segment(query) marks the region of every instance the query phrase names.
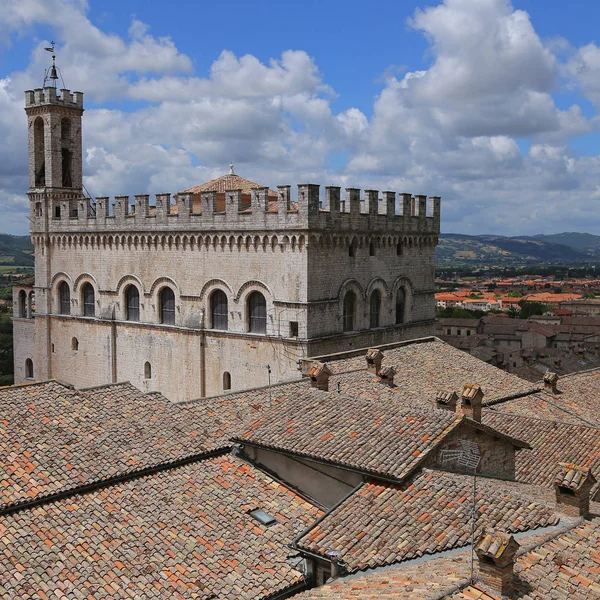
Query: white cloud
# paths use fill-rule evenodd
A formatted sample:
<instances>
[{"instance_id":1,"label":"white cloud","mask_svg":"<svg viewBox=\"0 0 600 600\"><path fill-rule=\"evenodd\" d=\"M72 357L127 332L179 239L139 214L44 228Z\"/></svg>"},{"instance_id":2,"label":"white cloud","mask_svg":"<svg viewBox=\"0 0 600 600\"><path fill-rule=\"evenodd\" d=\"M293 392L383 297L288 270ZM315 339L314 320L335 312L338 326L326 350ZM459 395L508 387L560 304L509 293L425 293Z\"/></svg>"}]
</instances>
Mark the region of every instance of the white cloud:
<instances>
[{"instance_id":1,"label":"white cloud","mask_svg":"<svg viewBox=\"0 0 600 600\"><path fill-rule=\"evenodd\" d=\"M566 65L560 65L555 52L564 51L565 43L544 43L537 34L528 15L505 0L448 0L416 12L410 20L411 28L429 41L430 68L408 71L390 67L369 119L358 107L336 112L331 106L336 94L325 82L315 60L302 50L286 50L265 63L250 54L237 56L227 49L218 54L207 74L195 74L192 59L179 51L175 39L154 36L146 24L134 17L125 37L106 33L87 19L87 3L63 0L7 0L0 5L0 32L7 37L31 34L40 25L49 26L59 42L59 62L70 88L84 90L87 108L84 118L85 184L96 195L173 192L223 174L232 160L240 174L270 185L307 181L442 195L445 230L512 232L600 227L586 214L591 198L598 198L599 157L575 157L568 141L595 128L595 121L586 119L578 105L559 110L552 97L566 74L594 101L600 101L600 51L593 43L573 51ZM27 179L26 126L22 110L22 90L38 86L49 57L41 41L35 45L28 68L0 81L0 136L7 142L0 147L0 175L8 208L23 234L29 226L22 212ZM331 154L348 157L347 164L332 172L329 166ZM96 108L107 101L129 100L126 109Z\"/></svg>"}]
</instances>

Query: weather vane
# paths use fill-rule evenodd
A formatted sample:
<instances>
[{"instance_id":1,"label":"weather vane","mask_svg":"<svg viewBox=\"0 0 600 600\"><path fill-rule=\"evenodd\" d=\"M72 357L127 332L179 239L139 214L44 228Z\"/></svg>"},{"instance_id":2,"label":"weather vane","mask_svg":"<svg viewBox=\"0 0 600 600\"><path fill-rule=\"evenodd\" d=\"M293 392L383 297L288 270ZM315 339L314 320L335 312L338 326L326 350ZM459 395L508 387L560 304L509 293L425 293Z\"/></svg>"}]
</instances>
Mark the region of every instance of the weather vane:
<instances>
[{"instance_id":1,"label":"weather vane","mask_svg":"<svg viewBox=\"0 0 600 600\"><path fill-rule=\"evenodd\" d=\"M45 70L44 81L44 87L52 87L57 88L57 81L60 77L64 88L65 87L64 82L61 71L56 66L55 43L56 42L52 41L50 47L46 47L45 50L52 53L52 65Z\"/></svg>"}]
</instances>

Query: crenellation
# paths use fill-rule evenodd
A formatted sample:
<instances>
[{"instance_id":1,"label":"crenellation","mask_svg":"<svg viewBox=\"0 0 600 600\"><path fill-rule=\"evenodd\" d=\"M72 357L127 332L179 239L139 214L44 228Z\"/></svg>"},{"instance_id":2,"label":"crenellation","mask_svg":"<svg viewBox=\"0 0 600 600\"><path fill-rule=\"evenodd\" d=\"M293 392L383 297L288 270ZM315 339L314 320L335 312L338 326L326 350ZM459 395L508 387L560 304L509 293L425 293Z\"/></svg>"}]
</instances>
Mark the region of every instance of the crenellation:
<instances>
[{"instance_id":1,"label":"crenellation","mask_svg":"<svg viewBox=\"0 0 600 600\"><path fill-rule=\"evenodd\" d=\"M346 188L346 212L349 208L349 214L360 214L360 189L356 188Z\"/></svg>"},{"instance_id":2,"label":"crenellation","mask_svg":"<svg viewBox=\"0 0 600 600\"><path fill-rule=\"evenodd\" d=\"M383 197L383 202L385 206L385 213L388 218L396 217L396 193L392 191L385 191L381 193Z\"/></svg>"},{"instance_id":3,"label":"crenellation","mask_svg":"<svg viewBox=\"0 0 600 600\"><path fill-rule=\"evenodd\" d=\"M32 107L36 105L49 104L54 104L83 109L83 93L78 91L72 92L67 89L60 89L60 95L57 95L57 89L52 86L47 86L43 88L37 88L25 91L25 103L26 107Z\"/></svg>"},{"instance_id":4,"label":"crenellation","mask_svg":"<svg viewBox=\"0 0 600 600\"><path fill-rule=\"evenodd\" d=\"M329 211L332 216L338 215L340 213L341 193L341 188L337 186L325 186L325 203L324 210Z\"/></svg>"},{"instance_id":5,"label":"crenellation","mask_svg":"<svg viewBox=\"0 0 600 600\"><path fill-rule=\"evenodd\" d=\"M413 215L412 209L413 205L413 199L411 193L400 193L400 202L401 214L405 219Z\"/></svg>"},{"instance_id":6,"label":"crenellation","mask_svg":"<svg viewBox=\"0 0 600 600\"><path fill-rule=\"evenodd\" d=\"M400 194L401 215L396 215L396 192L384 191L381 198L378 190L365 190L364 210L360 211L360 189L348 188L347 193L350 203L350 212L342 211L341 189L336 186L325 186L325 204L321 207L319 193L320 186L315 184L300 184L298 188L297 208L290 200L290 185L278 186L279 192L276 201L270 200L268 187L252 189L249 206L240 190L229 190L220 201L215 191L202 191L199 203L195 203L191 193L182 193L172 197L169 193L156 194L156 206L150 205L150 196L146 194L135 195L132 203L129 196L97 197L94 210L90 210L90 200L72 191L60 194L55 193L50 208L49 225L41 218L43 201L38 194L31 192L32 212L32 232L43 231L46 226L49 232L64 232L116 230L138 231L167 230L179 231L198 230L245 230L302 229L313 231L388 231L398 233L439 235L441 198L436 196ZM429 201L429 216L426 210Z\"/></svg>"},{"instance_id":7,"label":"crenellation","mask_svg":"<svg viewBox=\"0 0 600 600\"><path fill-rule=\"evenodd\" d=\"M368 213L370 216L374 216L378 215L379 201L379 190L365 190L365 202L367 206Z\"/></svg>"}]
</instances>

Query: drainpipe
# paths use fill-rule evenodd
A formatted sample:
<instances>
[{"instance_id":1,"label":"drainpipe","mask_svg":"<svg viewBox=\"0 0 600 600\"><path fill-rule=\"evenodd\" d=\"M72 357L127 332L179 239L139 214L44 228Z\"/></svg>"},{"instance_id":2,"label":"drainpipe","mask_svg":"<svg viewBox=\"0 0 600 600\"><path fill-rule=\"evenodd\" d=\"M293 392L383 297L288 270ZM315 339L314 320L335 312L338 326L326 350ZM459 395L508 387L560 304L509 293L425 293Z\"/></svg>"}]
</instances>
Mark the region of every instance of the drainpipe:
<instances>
[{"instance_id":1,"label":"drainpipe","mask_svg":"<svg viewBox=\"0 0 600 600\"><path fill-rule=\"evenodd\" d=\"M204 314L202 318L201 335L201 339L200 356L201 378L201 396L202 398L206 397L206 380L205 365L206 363L205 358L206 336L204 324Z\"/></svg>"}]
</instances>

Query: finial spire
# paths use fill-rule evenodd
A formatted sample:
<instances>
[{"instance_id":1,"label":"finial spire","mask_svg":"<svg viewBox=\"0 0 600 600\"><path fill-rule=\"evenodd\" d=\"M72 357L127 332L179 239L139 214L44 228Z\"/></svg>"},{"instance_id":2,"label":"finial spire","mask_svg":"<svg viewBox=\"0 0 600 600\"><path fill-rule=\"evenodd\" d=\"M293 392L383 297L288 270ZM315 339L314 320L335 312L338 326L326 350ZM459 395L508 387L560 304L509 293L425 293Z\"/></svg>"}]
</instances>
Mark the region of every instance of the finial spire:
<instances>
[{"instance_id":1,"label":"finial spire","mask_svg":"<svg viewBox=\"0 0 600 600\"><path fill-rule=\"evenodd\" d=\"M50 79L49 86L56 88L59 75L62 81L62 75L59 69L57 69L55 62L56 58L55 51L55 43L56 42L52 41L50 47L46 47L45 50L52 53L52 65L45 70L44 81L44 87L46 87ZM63 88L64 86L64 79L63 81Z\"/></svg>"},{"instance_id":2,"label":"finial spire","mask_svg":"<svg viewBox=\"0 0 600 600\"><path fill-rule=\"evenodd\" d=\"M234 171L234 167L233 163L230 163L229 168L229 175L235 175Z\"/></svg>"}]
</instances>

